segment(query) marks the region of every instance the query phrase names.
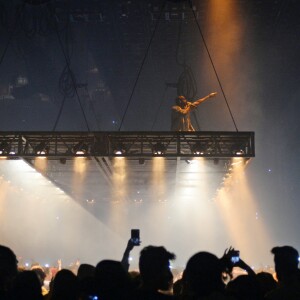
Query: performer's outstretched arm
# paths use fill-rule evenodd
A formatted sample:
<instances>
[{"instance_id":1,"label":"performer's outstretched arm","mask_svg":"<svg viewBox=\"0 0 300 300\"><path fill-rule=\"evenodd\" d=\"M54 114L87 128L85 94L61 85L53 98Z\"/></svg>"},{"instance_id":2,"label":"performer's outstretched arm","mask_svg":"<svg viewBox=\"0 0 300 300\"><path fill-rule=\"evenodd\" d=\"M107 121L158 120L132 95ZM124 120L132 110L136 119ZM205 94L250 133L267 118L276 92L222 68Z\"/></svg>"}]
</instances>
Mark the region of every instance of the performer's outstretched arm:
<instances>
[{"instance_id":1,"label":"performer's outstretched arm","mask_svg":"<svg viewBox=\"0 0 300 300\"><path fill-rule=\"evenodd\" d=\"M200 105L200 104L208 99L217 95L217 92L212 92L214 93L211 93L208 95L193 102L192 105L196 106Z\"/></svg>"}]
</instances>

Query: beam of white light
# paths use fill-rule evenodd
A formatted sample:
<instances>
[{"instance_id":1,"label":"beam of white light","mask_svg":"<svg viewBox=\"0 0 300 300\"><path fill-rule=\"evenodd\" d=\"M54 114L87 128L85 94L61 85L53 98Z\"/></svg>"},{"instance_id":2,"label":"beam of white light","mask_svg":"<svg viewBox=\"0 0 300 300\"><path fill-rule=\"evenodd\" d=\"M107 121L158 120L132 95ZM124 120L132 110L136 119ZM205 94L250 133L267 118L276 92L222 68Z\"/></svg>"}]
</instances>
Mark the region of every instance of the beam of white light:
<instances>
[{"instance_id":1,"label":"beam of white light","mask_svg":"<svg viewBox=\"0 0 300 300\"><path fill-rule=\"evenodd\" d=\"M74 160L74 164L73 169L76 174L80 174L84 176L84 175L86 172L86 166L87 166L86 162L86 158L84 157L76 157Z\"/></svg>"},{"instance_id":2,"label":"beam of white light","mask_svg":"<svg viewBox=\"0 0 300 300\"><path fill-rule=\"evenodd\" d=\"M127 221L128 223L127 217L124 211L126 211L125 206L128 205L127 199L128 195L128 186L129 182L127 180L127 162L125 157L115 157L112 162L112 173L113 171L112 177L111 196L111 200L109 204L109 209L107 221L109 227L113 230L117 232L122 232L122 229L127 228Z\"/></svg>"},{"instance_id":3,"label":"beam of white light","mask_svg":"<svg viewBox=\"0 0 300 300\"><path fill-rule=\"evenodd\" d=\"M208 176L207 174L212 173L211 167L212 161L208 161L203 158L198 158L193 160L188 164L183 160L181 163L177 177L175 198L175 202L172 208L172 215L174 220L172 224L175 232L184 232L184 235L180 237L180 242L176 246L179 252L185 252L185 256L190 256L196 252L202 250L212 251L222 246L218 237L218 220L216 217L215 205L210 200L209 193L209 188L212 182L218 180L219 175L212 174ZM186 245L189 245L189 249L184 249Z\"/></svg>"},{"instance_id":4,"label":"beam of white light","mask_svg":"<svg viewBox=\"0 0 300 300\"><path fill-rule=\"evenodd\" d=\"M39 172L44 173L45 173L47 169L48 161L47 157L38 157L34 159L34 164L35 170L36 168Z\"/></svg>"},{"instance_id":5,"label":"beam of white light","mask_svg":"<svg viewBox=\"0 0 300 300\"><path fill-rule=\"evenodd\" d=\"M244 164L237 160L233 160L233 166L232 177L226 179L224 186L219 192L216 203L219 210L220 215L223 220L224 224L228 231L231 238L227 246L232 245L240 250L241 250L241 255L257 263L258 252L262 258L261 262L268 261L268 253L265 249L270 249L272 245L263 220L257 218L257 214L258 206L250 190L244 170Z\"/></svg>"},{"instance_id":6,"label":"beam of white light","mask_svg":"<svg viewBox=\"0 0 300 300\"><path fill-rule=\"evenodd\" d=\"M72 186L73 194L77 196L80 200L83 196L83 192L87 170L87 158L85 157L76 157L73 161L73 169Z\"/></svg>"},{"instance_id":7,"label":"beam of white light","mask_svg":"<svg viewBox=\"0 0 300 300\"><path fill-rule=\"evenodd\" d=\"M152 182L151 186L153 198L154 201L164 200L166 196L166 192L165 171L165 158L161 157L154 157L152 161L152 175L151 182Z\"/></svg>"},{"instance_id":8,"label":"beam of white light","mask_svg":"<svg viewBox=\"0 0 300 300\"><path fill-rule=\"evenodd\" d=\"M53 184L46 178L40 175L37 171L22 160L0 161L0 173L3 177L0 181L0 229L1 243L11 247L16 254L26 258L54 263L56 259L62 258L64 265L69 265L71 258L75 259L80 258L85 262L96 263L105 258L119 259L118 244L120 248L125 245L124 240L117 235L94 216Z\"/></svg>"},{"instance_id":9,"label":"beam of white light","mask_svg":"<svg viewBox=\"0 0 300 300\"><path fill-rule=\"evenodd\" d=\"M113 171L112 180L113 184L112 188L112 192L113 202L117 202L121 201L126 198L127 194L127 174L126 169L127 165L126 162L126 158L122 157L115 157L113 161Z\"/></svg>"}]
</instances>

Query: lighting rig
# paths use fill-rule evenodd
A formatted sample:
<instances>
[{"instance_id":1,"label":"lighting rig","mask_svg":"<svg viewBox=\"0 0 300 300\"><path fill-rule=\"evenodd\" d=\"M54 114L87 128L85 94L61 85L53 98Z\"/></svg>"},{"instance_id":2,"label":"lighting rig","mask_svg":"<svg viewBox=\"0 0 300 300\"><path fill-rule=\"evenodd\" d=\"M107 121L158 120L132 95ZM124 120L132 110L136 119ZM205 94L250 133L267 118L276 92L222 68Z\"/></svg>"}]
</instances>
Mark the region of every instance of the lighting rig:
<instances>
[{"instance_id":1,"label":"lighting rig","mask_svg":"<svg viewBox=\"0 0 300 300\"><path fill-rule=\"evenodd\" d=\"M112 157L121 156L134 158L162 156L163 157L204 157L212 159L218 158L242 157L246 158L255 157L254 140L254 132L54 132L23 132L19 133L11 132L0 132L0 156L9 158L24 157L32 157L45 156L49 158L73 157L80 156L88 157L93 156Z\"/></svg>"}]
</instances>

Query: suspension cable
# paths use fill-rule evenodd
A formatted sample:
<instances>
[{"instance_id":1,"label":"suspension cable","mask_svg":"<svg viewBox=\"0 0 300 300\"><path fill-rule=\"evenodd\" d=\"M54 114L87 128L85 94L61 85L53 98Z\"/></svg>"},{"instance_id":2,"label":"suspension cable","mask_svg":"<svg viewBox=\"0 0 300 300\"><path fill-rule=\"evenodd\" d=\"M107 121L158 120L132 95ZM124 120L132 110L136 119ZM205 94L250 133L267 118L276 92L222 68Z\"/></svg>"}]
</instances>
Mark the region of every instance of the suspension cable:
<instances>
[{"instance_id":1,"label":"suspension cable","mask_svg":"<svg viewBox=\"0 0 300 300\"><path fill-rule=\"evenodd\" d=\"M232 120L234 124L236 130L238 133L238 129L234 118L228 102L224 91L220 80L214 64L212 58L208 49L208 47L204 38L204 36L201 29L195 13L192 6L191 5L191 9L193 13L198 29L205 47L207 53L212 66L216 77L222 92L224 98L228 109Z\"/></svg>"},{"instance_id":2,"label":"suspension cable","mask_svg":"<svg viewBox=\"0 0 300 300\"><path fill-rule=\"evenodd\" d=\"M122 118L121 121L118 131L120 131L122 127L128 109L132 100L135 89L141 73L143 67L149 52L152 41L154 37L160 20L166 4L167 0L165 0L161 8L161 10L159 16L157 20L151 37L145 54L141 65L136 79L130 96L124 113Z\"/></svg>"},{"instance_id":3,"label":"suspension cable","mask_svg":"<svg viewBox=\"0 0 300 300\"><path fill-rule=\"evenodd\" d=\"M56 32L60 46L64 56L68 70L68 71L70 75L73 86L74 87L78 102L84 118L88 130L90 133L90 128L84 111L79 94L77 88L77 87L73 73L72 73L69 60L63 46L61 38L59 34L57 26L56 27ZM56 22L55 24L57 25Z\"/></svg>"}]
</instances>

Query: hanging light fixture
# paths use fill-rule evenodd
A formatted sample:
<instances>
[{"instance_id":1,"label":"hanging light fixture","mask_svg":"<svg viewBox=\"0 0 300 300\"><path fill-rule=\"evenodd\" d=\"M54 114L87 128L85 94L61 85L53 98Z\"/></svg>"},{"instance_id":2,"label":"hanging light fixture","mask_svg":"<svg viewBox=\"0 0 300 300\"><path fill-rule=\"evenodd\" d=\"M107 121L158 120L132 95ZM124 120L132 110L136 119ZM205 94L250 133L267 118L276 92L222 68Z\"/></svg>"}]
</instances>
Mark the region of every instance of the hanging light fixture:
<instances>
[{"instance_id":1,"label":"hanging light fixture","mask_svg":"<svg viewBox=\"0 0 300 300\"><path fill-rule=\"evenodd\" d=\"M34 151L36 155L48 155L49 153L49 147L45 141L41 141L36 147L35 145Z\"/></svg>"},{"instance_id":2,"label":"hanging light fixture","mask_svg":"<svg viewBox=\"0 0 300 300\"><path fill-rule=\"evenodd\" d=\"M116 155L121 156L125 154L126 152L126 148L125 144L121 143L117 143L119 144L115 145L113 152Z\"/></svg>"},{"instance_id":3,"label":"hanging light fixture","mask_svg":"<svg viewBox=\"0 0 300 300\"><path fill-rule=\"evenodd\" d=\"M73 148L73 150L72 148L74 154L80 156L82 155L86 155L88 152L88 145L86 144L82 141L80 142L78 142Z\"/></svg>"},{"instance_id":4,"label":"hanging light fixture","mask_svg":"<svg viewBox=\"0 0 300 300\"><path fill-rule=\"evenodd\" d=\"M205 150L206 150L204 145L199 142L196 142L195 144L191 146L191 150L193 154L198 155L203 155L205 154Z\"/></svg>"},{"instance_id":5,"label":"hanging light fixture","mask_svg":"<svg viewBox=\"0 0 300 300\"><path fill-rule=\"evenodd\" d=\"M166 151L166 147L163 143L159 142L155 144L154 144L152 148L152 151L154 155L164 155Z\"/></svg>"}]
</instances>

